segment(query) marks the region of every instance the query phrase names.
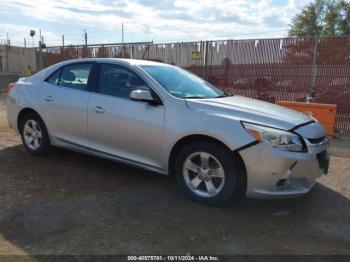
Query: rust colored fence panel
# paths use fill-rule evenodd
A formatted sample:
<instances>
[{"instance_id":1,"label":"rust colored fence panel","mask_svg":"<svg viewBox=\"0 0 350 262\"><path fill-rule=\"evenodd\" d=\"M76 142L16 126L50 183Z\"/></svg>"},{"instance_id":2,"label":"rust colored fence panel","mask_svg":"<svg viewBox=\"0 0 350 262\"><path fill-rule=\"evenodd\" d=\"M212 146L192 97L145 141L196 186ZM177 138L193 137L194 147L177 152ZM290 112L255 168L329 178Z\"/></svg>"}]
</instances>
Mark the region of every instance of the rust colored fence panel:
<instances>
[{"instance_id":1,"label":"rust colored fence panel","mask_svg":"<svg viewBox=\"0 0 350 262\"><path fill-rule=\"evenodd\" d=\"M338 108L336 123L336 132L350 134L350 37L330 37L314 38L292 38L270 39L211 41L160 44L144 43L86 46L75 46L47 48L43 50L43 61L46 66L68 59L94 57L117 57L152 60L171 64L185 68L219 87L237 94L272 102L279 100L296 101L305 101L309 95L315 102L337 104Z\"/></svg>"}]
</instances>

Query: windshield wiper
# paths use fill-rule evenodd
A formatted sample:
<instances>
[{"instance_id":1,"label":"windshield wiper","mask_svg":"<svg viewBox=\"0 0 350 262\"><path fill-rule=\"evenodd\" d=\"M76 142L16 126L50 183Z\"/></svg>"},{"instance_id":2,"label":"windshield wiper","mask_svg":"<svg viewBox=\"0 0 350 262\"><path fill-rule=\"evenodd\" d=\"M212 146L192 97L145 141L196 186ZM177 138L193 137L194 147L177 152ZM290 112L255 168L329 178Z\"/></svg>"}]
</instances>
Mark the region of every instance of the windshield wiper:
<instances>
[{"instance_id":1,"label":"windshield wiper","mask_svg":"<svg viewBox=\"0 0 350 262\"><path fill-rule=\"evenodd\" d=\"M227 97L234 96L234 94L228 92L224 92L224 94L216 97L214 98L218 98Z\"/></svg>"},{"instance_id":2,"label":"windshield wiper","mask_svg":"<svg viewBox=\"0 0 350 262\"><path fill-rule=\"evenodd\" d=\"M233 94L231 93L226 92L222 95L221 95L214 97L204 97L196 96L192 96L182 97L185 99L204 99L219 98L233 96Z\"/></svg>"},{"instance_id":3,"label":"windshield wiper","mask_svg":"<svg viewBox=\"0 0 350 262\"><path fill-rule=\"evenodd\" d=\"M203 99L206 97L192 96L186 96L188 97L184 97L184 99Z\"/></svg>"}]
</instances>

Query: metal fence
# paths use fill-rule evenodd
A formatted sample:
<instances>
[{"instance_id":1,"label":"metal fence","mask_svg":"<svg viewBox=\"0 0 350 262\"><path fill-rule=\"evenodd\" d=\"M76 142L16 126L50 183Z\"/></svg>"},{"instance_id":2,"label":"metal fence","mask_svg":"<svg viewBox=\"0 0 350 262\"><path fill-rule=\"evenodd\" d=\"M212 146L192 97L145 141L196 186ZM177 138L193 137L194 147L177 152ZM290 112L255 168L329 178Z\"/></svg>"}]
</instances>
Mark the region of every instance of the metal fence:
<instances>
[{"instance_id":1,"label":"metal fence","mask_svg":"<svg viewBox=\"0 0 350 262\"><path fill-rule=\"evenodd\" d=\"M312 38L293 38L211 41L160 44L146 43L135 43L85 46L52 47L41 50L43 66L47 66L66 59L91 57L118 57L154 60L176 65L187 69L204 78L210 82L226 90L242 95L272 102L279 100L304 101L309 95L316 102L337 104L336 132L350 134L350 37L314 37Z\"/></svg>"}]
</instances>

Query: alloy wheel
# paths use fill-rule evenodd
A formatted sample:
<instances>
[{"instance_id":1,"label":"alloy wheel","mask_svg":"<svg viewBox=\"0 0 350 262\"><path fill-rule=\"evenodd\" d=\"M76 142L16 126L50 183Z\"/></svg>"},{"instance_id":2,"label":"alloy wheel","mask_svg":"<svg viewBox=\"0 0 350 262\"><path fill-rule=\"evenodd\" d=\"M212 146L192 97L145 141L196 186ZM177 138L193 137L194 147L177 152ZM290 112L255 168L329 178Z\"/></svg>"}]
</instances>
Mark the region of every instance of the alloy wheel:
<instances>
[{"instance_id":1,"label":"alloy wheel","mask_svg":"<svg viewBox=\"0 0 350 262\"><path fill-rule=\"evenodd\" d=\"M31 119L30 119L25 122L23 130L23 134L24 140L27 146L32 150L36 150L40 147L42 139L42 132L40 126L35 120Z\"/></svg>"},{"instance_id":2,"label":"alloy wheel","mask_svg":"<svg viewBox=\"0 0 350 262\"><path fill-rule=\"evenodd\" d=\"M225 174L224 169L221 163L212 155L206 152L195 152L188 156L184 162L183 170L183 174L185 182L188 188L194 193L202 197L212 197L220 193L224 185L225 179Z\"/></svg>"}]
</instances>

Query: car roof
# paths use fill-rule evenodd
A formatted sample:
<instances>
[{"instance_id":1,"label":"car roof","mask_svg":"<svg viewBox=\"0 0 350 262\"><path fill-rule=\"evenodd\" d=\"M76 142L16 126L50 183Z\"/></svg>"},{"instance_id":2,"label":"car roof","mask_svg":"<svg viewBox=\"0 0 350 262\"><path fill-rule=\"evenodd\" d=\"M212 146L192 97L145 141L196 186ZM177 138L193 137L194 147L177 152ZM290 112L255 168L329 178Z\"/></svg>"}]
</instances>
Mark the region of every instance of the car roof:
<instances>
[{"instance_id":1,"label":"car roof","mask_svg":"<svg viewBox=\"0 0 350 262\"><path fill-rule=\"evenodd\" d=\"M38 72L27 78L29 80L42 80L46 78L60 67L76 63L90 62L111 63L115 62L115 64L124 65L131 65L129 66L135 65L139 66L148 65L166 66L170 67L173 66L168 64L152 61L138 59L106 58L83 58L81 59L77 59L65 60L63 61L48 67Z\"/></svg>"},{"instance_id":2,"label":"car roof","mask_svg":"<svg viewBox=\"0 0 350 262\"><path fill-rule=\"evenodd\" d=\"M167 66L171 66L169 65L164 63L146 60L137 59L117 58L84 58L80 59L73 59L64 61L62 64L66 64L83 62L87 62L91 61L96 62L115 62L119 64L137 65L141 66L142 65L150 65Z\"/></svg>"}]
</instances>

